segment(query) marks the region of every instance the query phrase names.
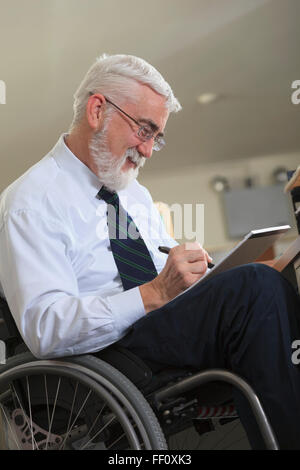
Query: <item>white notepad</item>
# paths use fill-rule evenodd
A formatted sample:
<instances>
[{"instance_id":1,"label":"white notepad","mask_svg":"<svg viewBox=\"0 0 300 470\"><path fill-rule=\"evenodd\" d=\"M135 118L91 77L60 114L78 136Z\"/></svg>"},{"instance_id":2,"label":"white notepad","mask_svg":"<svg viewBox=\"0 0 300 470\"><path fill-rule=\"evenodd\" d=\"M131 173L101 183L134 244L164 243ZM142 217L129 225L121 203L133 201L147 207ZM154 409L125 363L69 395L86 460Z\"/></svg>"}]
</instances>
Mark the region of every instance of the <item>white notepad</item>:
<instances>
[{"instance_id":1,"label":"white notepad","mask_svg":"<svg viewBox=\"0 0 300 470\"><path fill-rule=\"evenodd\" d=\"M219 263L202 277L200 281L211 277L234 267L253 262L277 241L280 236L288 231L291 227L288 225L283 225L285 226L273 227L250 231Z\"/></svg>"}]
</instances>

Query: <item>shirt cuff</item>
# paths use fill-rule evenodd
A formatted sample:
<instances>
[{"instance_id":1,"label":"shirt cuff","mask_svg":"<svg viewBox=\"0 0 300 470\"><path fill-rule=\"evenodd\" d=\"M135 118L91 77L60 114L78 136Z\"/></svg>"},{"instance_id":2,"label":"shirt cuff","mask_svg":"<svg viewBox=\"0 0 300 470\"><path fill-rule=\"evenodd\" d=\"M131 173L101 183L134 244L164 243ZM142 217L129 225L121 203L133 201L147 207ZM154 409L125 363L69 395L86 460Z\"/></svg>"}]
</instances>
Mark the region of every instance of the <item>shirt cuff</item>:
<instances>
[{"instance_id":1,"label":"shirt cuff","mask_svg":"<svg viewBox=\"0 0 300 470\"><path fill-rule=\"evenodd\" d=\"M138 320L146 314L144 306L139 287L136 287L109 297L107 299L116 322L116 326L120 334L124 334L129 327Z\"/></svg>"}]
</instances>

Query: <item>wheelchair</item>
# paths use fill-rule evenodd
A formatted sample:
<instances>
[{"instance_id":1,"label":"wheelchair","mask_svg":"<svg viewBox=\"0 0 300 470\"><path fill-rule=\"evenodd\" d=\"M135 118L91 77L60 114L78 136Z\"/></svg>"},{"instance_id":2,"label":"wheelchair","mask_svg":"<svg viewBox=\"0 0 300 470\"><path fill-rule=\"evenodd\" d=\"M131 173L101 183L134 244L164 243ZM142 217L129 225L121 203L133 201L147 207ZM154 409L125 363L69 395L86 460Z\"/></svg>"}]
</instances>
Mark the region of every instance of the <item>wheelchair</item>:
<instances>
[{"instance_id":1,"label":"wheelchair","mask_svg":"<svg viewBox=\"0 0 300 470\"><path fill-rule=\"evenodd\" d=\"M156 374L139 358L130 351L113 345L103 350L95 356L91 354L47 360L37 359L27 350L13 320L6 301L0 298L0 317L7 332L5 343L8 358L0 363L0 449L43 450L170 450L170 439L193 427L200 437L213 430L215 419L222 424L239 419L232 400L232 387L238 388L249 402L267 449L278 450L276 438L259 400L252 388L240 377L226 370L216 369L199 372L170 368Z\"/></svg>"}]
</instances>

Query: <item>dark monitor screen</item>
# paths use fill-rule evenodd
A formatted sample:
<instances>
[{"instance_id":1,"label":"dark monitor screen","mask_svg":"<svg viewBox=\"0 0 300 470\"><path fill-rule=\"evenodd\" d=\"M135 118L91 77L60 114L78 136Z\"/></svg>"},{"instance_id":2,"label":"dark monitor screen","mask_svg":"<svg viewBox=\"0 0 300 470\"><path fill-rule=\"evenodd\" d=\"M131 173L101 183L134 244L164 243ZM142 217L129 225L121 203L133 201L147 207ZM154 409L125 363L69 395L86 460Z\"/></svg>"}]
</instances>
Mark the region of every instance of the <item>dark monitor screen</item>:
<instances>
[{"instance_id":1,"label":"dark monitor screen","mask_svg":"<svg viewBox=\"0 0 300 470\"><path fill-rule=\"evenodd\" d=\"M223 192L223 199L225 216L228 236L231 238L240 238L252 230L289 224L294 227L294 219L292 215L290 196L284 193L284 185L279 184L271 186L234 189Z\"/></svg>"}]
</instances>

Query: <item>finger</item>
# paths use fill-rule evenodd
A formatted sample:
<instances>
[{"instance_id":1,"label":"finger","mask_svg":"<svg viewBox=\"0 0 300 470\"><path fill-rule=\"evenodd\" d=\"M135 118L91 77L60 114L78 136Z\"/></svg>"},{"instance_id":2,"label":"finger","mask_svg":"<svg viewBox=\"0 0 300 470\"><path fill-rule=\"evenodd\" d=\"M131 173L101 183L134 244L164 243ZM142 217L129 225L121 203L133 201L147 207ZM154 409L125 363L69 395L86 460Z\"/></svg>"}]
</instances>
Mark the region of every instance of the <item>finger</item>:
<instances>
[{"instance_id":1,"label":"finger","mask_svg":"<svg viewBox=\"0 0 300 470\"><path fill-rule=\"evenodd\" d=\"M183 261L187 260L189 262L194 262L198 260L200 261L201 260L206 259L208 263L209 262L213 261L212 257L210 256L206 250L202 248L201 244L197 242L188 242L184 244L173 248L172 249L173 254L179 256L179 260Z\"/></svg>"},{"instance_id":2,"label":"finger","mask_svg":"<svg viewBox=\"0 0 300 470\"><path fill-rule=\"evenodd\" d=\"M206 250L204 250L206 257L206 258L209 262L213 261L213 259Z\"/></svg>"},{"instance_id":3,"label":"finger","mask_svg":"<svg viewBox=\"0 0 300 470\"><path fill-rule=\"evenodd\" d=\"M204 252L206 257L209 262L213 261L213 259L209 254L202 246L199 242L188 242L183 245L186 252L187 251L199 251L199 250Z\"/></svg>"},{"instance_id":4,"label":"finger","mask_svg":"<svg viewBox=\"0 0 300 470\"><path fill-rule=\"evenodd\" d=\"M203 249L202 245L198 242L187 242L183 244L184 249L188 251L193 250L203 250Z\"/></svg>"},{"instance_id":5,"label":"finger","mask_svg":"<svg viewBox=\"0 0 300 470\"><path fill-rule=\"evenodd\" d=\"M206 260L207 258L206 254L205 254L204 250L195 250L193 251L185 251L183 255L182 256L182 260L185 261L192 263L197 261Z\"/></svg>"},{"instance_id":6,"label":"finger","mask_svg":"<svg viewBox=\"0 0 300 470\"><path fill-rule=\"evenodd\" d=\"M207 265L207 261L205 260L201 261L197 261L192 263L187 263L185 266L186 271L191 273L194 274L202 274L206 272L208 266Z\"/></svg>"},{"instance_id":7,"label":"finger","mask_svg":"<svg viewBox=\"0 0 300 470\"><path fill-rule=\"evenodd\" d=\"M205 257L204 251L200 246L199 244L189 243L185 243L185 244L177 246L172 248L169 253L169 257L175 257L178 259L182 260L187 259L192 259L190 260L196 259L200 256ZM187 249L190 248L192 249Z\"/></svg>"}]
</instances>

